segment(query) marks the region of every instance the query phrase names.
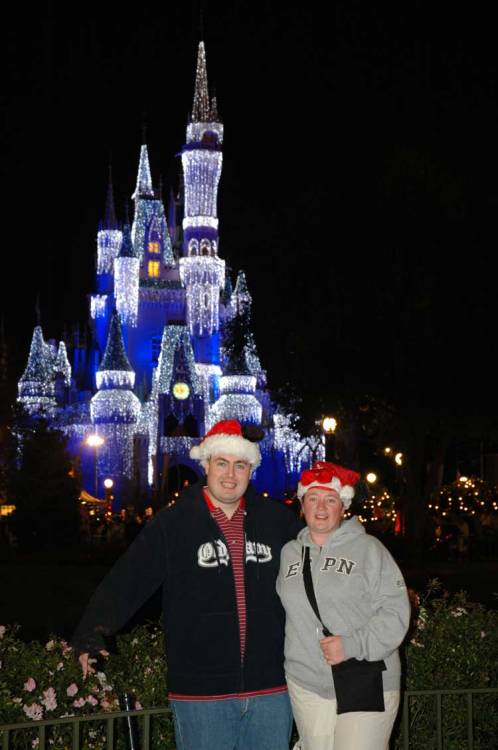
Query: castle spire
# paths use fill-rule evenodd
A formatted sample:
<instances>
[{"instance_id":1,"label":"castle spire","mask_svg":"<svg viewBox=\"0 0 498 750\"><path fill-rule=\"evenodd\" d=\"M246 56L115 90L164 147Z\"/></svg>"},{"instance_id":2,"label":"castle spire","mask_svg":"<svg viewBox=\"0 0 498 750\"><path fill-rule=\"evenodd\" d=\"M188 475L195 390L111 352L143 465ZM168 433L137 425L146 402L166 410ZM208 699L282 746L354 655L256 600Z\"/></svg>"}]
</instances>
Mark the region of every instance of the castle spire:
<instances>
[{"instance_id":1,"label":"castle spire","mask_svg":"<svg viewBox=\"0 0 498 750\"><path fill-rule=\"evenodd\" d=\"M208 83L205 51L204 42L200 40L198 48L195 86L192 113L192 122L209 122L211 118L211 111L208 87Z\"/></svg>"},{"instance_id":2,"label":"castle spire","mask_svg":"<svg viewBox=\"0 0 498 750\"><path fill-rule=\"evenodd\" d=\"M54 356L50 346L44 340L41 326L36 326L34 330L27 365L21 378L18 383L18 401L22 403L30 414L50 415L55 407L54 390Z\"/></svg>"},{"instance_id":3,"label":"castle spire","mask_svg":"<svg viewBox=\"0 0 498 750\"><path fill-rule=\"evenodd\" d=\"M136 187L131 199L148 198L154 198L154 193L149 163L147 144L142 144L140 152L139 165L138 170Z\"/></svg>"},{"instance_id":4,"label":"castle spire","mask_svg":"<svg viewBox=\"0 0 498 750\"><path fill-rule=\"evenodd\" d=\"M118 223L115 209L114 194L112 176L112 168L109 164L109 171L107 192L106 201L105 216L103 226L102 228L106 230L114 230L118 229Z\"/></svg>"},{"instance_id":5,"label":"castle spire","mask_svg":"<svg viewBox=\"0 0 498 750\"><path fill-rule=\"evenodd\" d=\"M98 372L109 371L118 372L116 371L134 372L126 353L122 333L118 312L115 308L112 313L109 329L106 347L103 358L98 368Z\"/></svg>"}]
</instances>

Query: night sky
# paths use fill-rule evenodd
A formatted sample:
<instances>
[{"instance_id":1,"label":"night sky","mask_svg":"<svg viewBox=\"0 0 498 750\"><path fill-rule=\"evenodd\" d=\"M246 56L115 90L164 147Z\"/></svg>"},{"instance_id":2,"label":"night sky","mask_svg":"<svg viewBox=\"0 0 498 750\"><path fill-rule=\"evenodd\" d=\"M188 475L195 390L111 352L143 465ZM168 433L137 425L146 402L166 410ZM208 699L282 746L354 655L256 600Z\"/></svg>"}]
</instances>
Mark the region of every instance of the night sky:
<instances>
[{"instance_id":1,"label":"night sky","mask_svg":"<svg viewBox=\"0 0 498 750\"><path fill-rule=\"evenodd\" d=\"M279 4L235 1L228 3L203 3L208 72L225 126L224 164L219 194L220 254L234 271L244 268L253 298L253 324L262 361L274 389L288 385L304 397L304 410L319 412L343 392L378 392L401 404L411 403L496 414L498 195L498 58L494 17L474 9L415 2L392 11L354 0L330 3L325 17L322 3ZM165 195L178 176L178 158L192 101L200 3L139 3L129 14L120 3L43 3L36 18L20 6L3 29L3 85L0 164L3 171L1 309L9 345L10 375L14 382L23 371L39 293L44 336L58 338L76 322L85 323L88 308L86 295L93 291L96 225L103 212L108 166L112 162L119 217L134 188L142 126L145 121L153 179L164 178Z\"/></svg>"}]
</instances>

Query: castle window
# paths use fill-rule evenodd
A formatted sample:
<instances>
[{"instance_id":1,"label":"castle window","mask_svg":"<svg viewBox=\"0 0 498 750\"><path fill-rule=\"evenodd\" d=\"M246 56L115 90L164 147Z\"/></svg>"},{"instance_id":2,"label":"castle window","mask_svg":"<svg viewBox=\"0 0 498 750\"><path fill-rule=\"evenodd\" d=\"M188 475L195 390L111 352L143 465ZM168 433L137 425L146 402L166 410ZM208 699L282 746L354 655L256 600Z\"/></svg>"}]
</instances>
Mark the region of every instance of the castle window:
<instances>
[{"instance_id":1,"label":"castle window","mask_svg":"<svg viewBox=\"0 0 498 750\"><path fill-rule=\"evenodd\" d=\"M189 414L185 419L183 424L184 432L187 437L195 437L193 438L199 437L199 429L197 421L193 415Z\"/></svg>"},{"instance_id":2,"label":"castle window","mask_svg":"<svg viewBox=\"0 0 498 750\"><path fill-rule=\"evenodd\" d=\"M157 261L149 261L148 264L148 276L152 278L158 278L160 275L160 263Z\"/></svg>"},{"instance_id":3,"label":"castle window","mask_svg":"<svg viewBox=\"0 0 498 750\"><path fill-rule=\"evenodd\" d=\"M177 418L173 415L169 414L164 421L164 426L163 428L164 436L168 437L172 437L181 435L182 431Z\"/></svg>"},{"instance_id":4,"label":"castle window","mask_svg":"<svg viewBox=\"0 0 498 750\"><path fill-rule=\"evenodd\" d=\"M158 254L160 253L160 246L159 242L149 242L148 245L148 251L149 253Z\"/></svg>"}]
</instances>

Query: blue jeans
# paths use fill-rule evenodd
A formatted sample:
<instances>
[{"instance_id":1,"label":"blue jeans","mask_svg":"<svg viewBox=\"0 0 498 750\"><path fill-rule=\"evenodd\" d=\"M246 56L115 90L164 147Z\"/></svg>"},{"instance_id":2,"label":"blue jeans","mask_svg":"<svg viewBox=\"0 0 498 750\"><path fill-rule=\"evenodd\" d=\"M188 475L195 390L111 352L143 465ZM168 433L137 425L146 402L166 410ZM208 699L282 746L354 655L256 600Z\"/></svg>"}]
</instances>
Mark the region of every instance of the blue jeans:
<instances>
[{"instance_id":1,"label":"blue jeans","mask_svg":"<svg viewBox=\"0 0 498 750\"><path fill-rule=\"evenodd\" d=\"M171 700L170 704L173 712L177 750L289 750L289 745L292 727L292 715L288 693L282 693L245 698L238 698L208 701L185 701Z\"/></svg>"}]
</instances>

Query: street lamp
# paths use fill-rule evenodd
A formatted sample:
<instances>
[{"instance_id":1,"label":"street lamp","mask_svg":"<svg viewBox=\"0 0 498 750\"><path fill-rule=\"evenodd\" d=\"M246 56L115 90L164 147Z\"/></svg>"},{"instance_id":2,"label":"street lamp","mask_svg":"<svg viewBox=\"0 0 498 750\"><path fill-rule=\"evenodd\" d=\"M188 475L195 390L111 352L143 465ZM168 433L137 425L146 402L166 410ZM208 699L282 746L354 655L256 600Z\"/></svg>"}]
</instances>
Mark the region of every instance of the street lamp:
<instances>
[{"instance_id":1,"label":"street lamp","mask_svg":"<svg viewBox=\"0 0 498 750\"><path fill-rule=\"evenodd\" d=\"M368 472L366 476L366 481L371 484L374 484L377 480L377 475L373 472Z\"/></svg>"},{"instance_id":2,"label":"street lamp","mask_svg":"<svg viewBox=\"0 0 498 750\"><path fill-rule=\"evenodd\" d=\"M112 489L114 485L114 481L110 478L105 478L103 482L104 487L105 491L105 499L107 503L106 509L108 513L112 513L112 504L114 497L112 493Z\"/></svg>"},{"instance_id":3,"label":"street lamp","mask_svg":"<svg viewBox=\"0 0 498 750\"><path fill-rule=\"evenodd\" d=\"M335 458L335 433L338 424L336 419L332 416L325 416L322 420L321 424L322 432L324 437L325 451L325 459L332 462Z\"/></svg>"},{"instance_id":4,"label":"street lamp","mask_svg":"<svg viewBox=\"0 0 498 750\"><path fill-rule=\"evenodd\" d=\"M98 491L97 462L97 454L98 448L102 446L105 442L103 438L99 435L95 433L88 436L86 440L86 444L90 447L94 449L94 496L97 497Z\"/></svg>"}]
</instances>

